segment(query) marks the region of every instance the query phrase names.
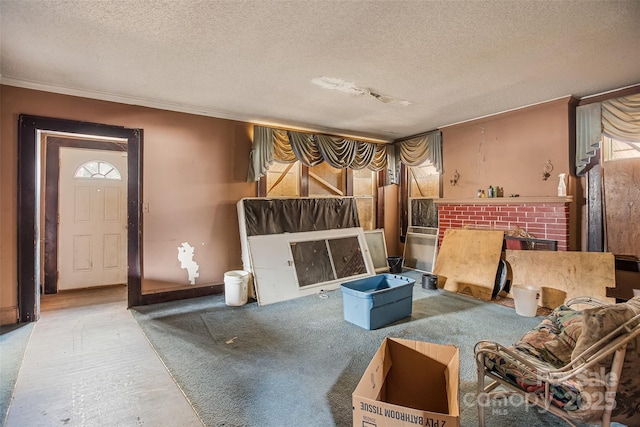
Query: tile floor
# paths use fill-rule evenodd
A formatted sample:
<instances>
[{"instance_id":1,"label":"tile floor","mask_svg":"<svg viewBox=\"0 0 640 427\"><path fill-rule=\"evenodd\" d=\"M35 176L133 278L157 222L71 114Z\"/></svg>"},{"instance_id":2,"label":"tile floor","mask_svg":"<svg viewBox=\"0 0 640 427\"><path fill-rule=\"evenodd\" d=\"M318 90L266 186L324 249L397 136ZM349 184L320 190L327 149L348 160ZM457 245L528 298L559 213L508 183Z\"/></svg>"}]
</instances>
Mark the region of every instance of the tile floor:
<instances>
[{"instance_id":1,"label":"tile floor","mask_svg":"<svg viewBox=\"0 0 640 427\"><path fill-rule=\"evenodd\" d=\"M16 384L13 400L9 408L6 427L47 426L202 426L203 424L151 346L126 307L126 287L113 287L113 289L62 292L55 296L42 296L41 318L35 325Z\"/></svg>"}]
</instances>

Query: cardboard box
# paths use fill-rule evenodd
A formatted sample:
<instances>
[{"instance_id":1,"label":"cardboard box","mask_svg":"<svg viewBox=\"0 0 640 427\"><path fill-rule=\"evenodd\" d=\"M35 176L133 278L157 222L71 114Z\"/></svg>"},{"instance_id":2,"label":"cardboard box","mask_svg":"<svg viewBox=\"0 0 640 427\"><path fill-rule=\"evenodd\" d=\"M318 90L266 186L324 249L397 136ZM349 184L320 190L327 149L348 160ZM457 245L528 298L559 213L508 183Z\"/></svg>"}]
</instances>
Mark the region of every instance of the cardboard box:
<instances>
[{"instance_id":1,"label":"cardboard box","mask_svg":"<svg viewBox=\"0 0 640 427\"><path fill-rule=\"evenodd\" d=\"M425 342L393 338L386 338L373 358L352 395L353 409L353 427L406 427L415 426L438 427L460 427L459 396L459 350L455 346L434 344Z\"/></svg>"},{"instance_id":2,"label":"cardboard box","mask_svg":"<svg viewBox=\"0 0 640 427\"><path fill-rule=\"evenodd\" d=\"M343 283L341 287L343 298L343 307L344 319L361 327L369 330L376 329L411 315L412 311L412 299L415 280L405 276L390 274L378 274L374 276Z\"/></svg>"}]
</instances>

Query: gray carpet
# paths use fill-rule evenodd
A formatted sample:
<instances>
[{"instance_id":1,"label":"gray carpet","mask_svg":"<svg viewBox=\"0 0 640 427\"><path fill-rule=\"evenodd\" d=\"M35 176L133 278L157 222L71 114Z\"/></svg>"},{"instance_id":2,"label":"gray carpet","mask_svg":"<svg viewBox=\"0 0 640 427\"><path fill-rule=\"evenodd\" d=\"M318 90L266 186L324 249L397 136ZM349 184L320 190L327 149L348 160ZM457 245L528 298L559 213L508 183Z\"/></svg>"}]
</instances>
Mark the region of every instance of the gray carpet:
<instances>
[{"instance_id":1,"label":"gray carpet","mask_svg":"<svg viewBox=\"0 0 640 427\"><path fill-rule=\"evenodd\" d=\"M511 308L440 290L424 290L420 285L420 273L405 271L405 275L415 278L412 317L371 332L344 321L341 290L329 291L325 299L316 295L260 307L255 302L239 307L227 307L221 295L135 308L133 314L154 347L207 426L352 426L351 394L385 336L456 345L460 349L461 426L476 426L475 388L476 380L473 346L478 340L491 339L509 345L540 322L540 318L522 318ZM500 405L488 409L488 425L493 427L510 426L565 426L564 422L533 407Z\"/></svg>"},{"instance_id":2,"label":"gray carpet","mask_svg":"<svg viewBox=\"0 0 640 427\"><path fill-rule=\"evenodd\" d=\"M4 424L18 375L31 334L36 323L21 324L0 326L0 421Z\"/></svg>"}]
</instances>

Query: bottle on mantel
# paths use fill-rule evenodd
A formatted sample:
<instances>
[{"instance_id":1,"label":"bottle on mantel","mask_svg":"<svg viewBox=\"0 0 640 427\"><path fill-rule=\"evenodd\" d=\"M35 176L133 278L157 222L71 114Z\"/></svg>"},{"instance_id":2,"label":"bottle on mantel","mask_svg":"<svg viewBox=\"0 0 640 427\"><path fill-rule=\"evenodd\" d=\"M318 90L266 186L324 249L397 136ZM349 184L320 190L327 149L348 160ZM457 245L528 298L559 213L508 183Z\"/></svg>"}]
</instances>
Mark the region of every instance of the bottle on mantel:
<instances>
[{"instance_id":1,"label":"bottle on mantel","mask_svg":"<svg viewBox=\"0 0 640 427\"><path fill-rule=\"evenodd\" d=\"M566 183L565 179L566 175L565 173L561 173L557 176L559 177L558 192L558 196L561 197L565 197L567 194Z\"/></svg>"}]
</instances>

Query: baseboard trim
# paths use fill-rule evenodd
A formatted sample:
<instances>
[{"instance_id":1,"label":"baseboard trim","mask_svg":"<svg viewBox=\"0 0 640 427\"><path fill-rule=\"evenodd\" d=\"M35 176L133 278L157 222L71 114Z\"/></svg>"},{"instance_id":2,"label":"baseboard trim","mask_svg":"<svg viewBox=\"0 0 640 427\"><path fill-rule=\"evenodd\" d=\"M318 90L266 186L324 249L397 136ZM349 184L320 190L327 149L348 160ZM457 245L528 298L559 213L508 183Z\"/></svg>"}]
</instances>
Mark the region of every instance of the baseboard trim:
<instances>
[{"instance_id":1,"label":"baseboard trim","mask_svg":"<svg viewBox=\"0 0 640 427\"><path fill-rule=\"evenodd\" d=\"M18 323L18 310L16 306L12 307L0 308L0 325L7 325L14 324Z\"/></svg>"},{"instance_id":2,"label":"baseboard trim","mask_svg":"<svg viewBox=\"0 0 640 427\"><path fill-rule=\"evenodd\" d=\"M206 286L189 289L163 292L151 294L144 294L141 296L140 305L147 305L178 300L193 298L224 293L224 284L215 284L217 285Z\"/></svg>"}]
</instances>

